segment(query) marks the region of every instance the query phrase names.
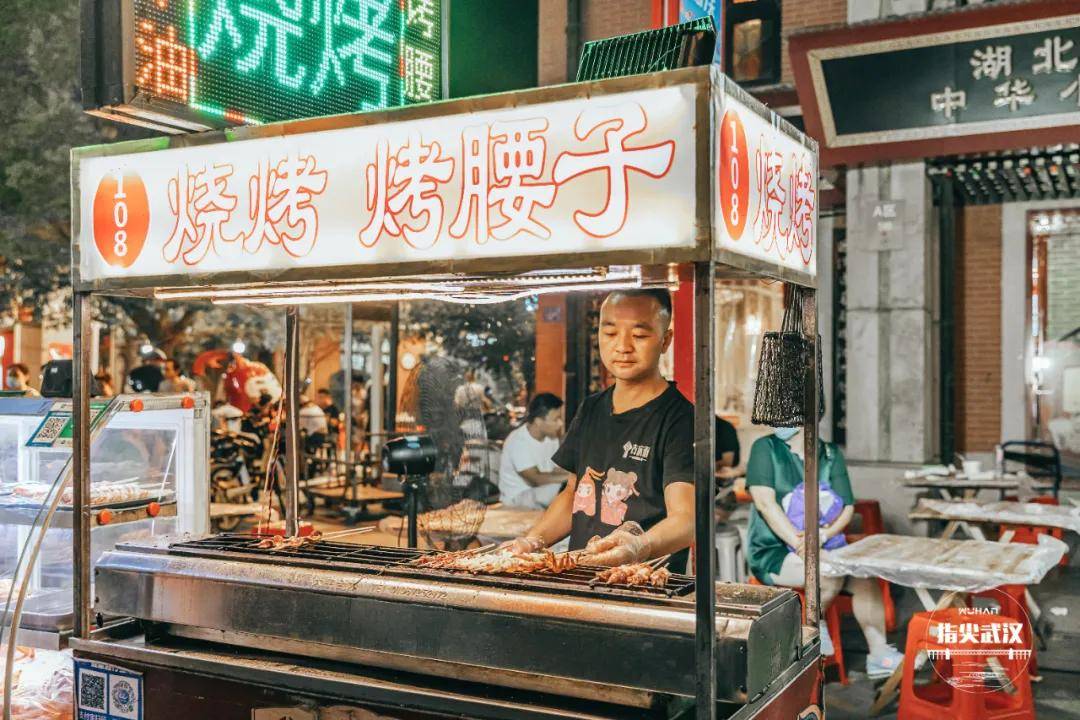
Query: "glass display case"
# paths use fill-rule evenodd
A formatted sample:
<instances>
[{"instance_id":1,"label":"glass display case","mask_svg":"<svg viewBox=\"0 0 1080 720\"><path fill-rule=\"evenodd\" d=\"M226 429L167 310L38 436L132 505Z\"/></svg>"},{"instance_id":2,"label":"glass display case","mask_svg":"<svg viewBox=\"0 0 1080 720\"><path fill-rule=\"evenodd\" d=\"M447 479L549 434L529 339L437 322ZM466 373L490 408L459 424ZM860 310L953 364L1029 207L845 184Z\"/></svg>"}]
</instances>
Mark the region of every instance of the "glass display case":
<instances>
[{"instance_id":1,"label":"glass display case","mask_svg":"<svg viewBox=\"0 0 1080 720\"><path fill-rule=\"evenodd\" d=\"M27 586L20 612L18 644L49 648L63 646L73 623L73 581L72 484L70 402L62 399L0 398L0 611L6 634L13 619L21 585ZM178 395L141 395L92 400L91 442L90 555L92 568L98 558L121 542L158 535L207 532L209 522L208 451L210 421L208 396L204 393Z\"/></svg>"}]
</instances>

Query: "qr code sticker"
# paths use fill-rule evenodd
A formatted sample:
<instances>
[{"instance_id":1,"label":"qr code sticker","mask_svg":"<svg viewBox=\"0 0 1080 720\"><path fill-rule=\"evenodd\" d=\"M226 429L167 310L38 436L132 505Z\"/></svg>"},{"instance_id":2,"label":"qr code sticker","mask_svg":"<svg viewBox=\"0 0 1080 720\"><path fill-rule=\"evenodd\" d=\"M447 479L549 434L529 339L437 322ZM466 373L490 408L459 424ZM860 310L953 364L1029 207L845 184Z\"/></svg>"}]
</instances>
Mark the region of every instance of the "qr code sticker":
<instances>
[{"instance_id":1,"label":"qr code sticker","mask_svg":"<svg viewBox=\"0 0 1080 720\"><path fill-rule=\"evenodd\" d=\"M80 709L106 711L106 675L84 670L80 673L79 696Z\"/></svg>"},{"instance_id":2,"label":"qr code sticker","mask_svg":"<svg viewBox=\"0 0 1080 720\"><path fill-rule=\"evenodd\" d=\"M37 434L39 441L50 441L55 439L60 435L66 424L68 419L64 417L50 416L45 420Z\"/></svg>"}]
</instances>

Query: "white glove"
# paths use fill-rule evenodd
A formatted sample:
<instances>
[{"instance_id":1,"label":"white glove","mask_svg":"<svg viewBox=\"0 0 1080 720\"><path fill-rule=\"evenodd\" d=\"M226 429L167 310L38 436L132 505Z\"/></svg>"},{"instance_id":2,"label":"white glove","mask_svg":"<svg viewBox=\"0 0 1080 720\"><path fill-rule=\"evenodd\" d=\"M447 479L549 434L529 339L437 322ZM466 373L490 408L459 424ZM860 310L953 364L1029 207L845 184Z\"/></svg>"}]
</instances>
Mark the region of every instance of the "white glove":
<instances>
[{"instance_id":1,"label":"white glove","mask_svg":"<svg viewBox=\"0 0 1080 720\"><path fill-rule=\"evenodd\" d=\"M628 520L607 536L602 538L595 536L589 540L579 561L587 565L615 566L640 562L650 557L651 544L640 524Z\"/></svg>"},{"instance_id":2,"label":"white glove","mask_svg":"<svg viewBox=\"0 0 1080 720\"><path fill-rule=\"evenodd\" d=\"M545 540L537 536L524 536L502 543L497 549L501 551L506 550L510 551L514 555L519 556L542 551L546 546Z\"/></svg>"}]
</instances>

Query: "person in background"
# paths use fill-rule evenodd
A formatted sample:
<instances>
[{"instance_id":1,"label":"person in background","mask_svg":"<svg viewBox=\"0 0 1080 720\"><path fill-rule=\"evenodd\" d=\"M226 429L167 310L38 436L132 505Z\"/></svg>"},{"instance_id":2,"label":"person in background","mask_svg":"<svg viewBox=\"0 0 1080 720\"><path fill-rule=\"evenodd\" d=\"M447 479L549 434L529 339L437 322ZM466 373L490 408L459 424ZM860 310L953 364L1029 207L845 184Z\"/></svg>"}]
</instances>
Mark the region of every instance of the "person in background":
<instances>
[{"instance_id":1,"label":"person in background","mask_svg":"<svg viewBox=\"0 0 1080 720\"><path fill-rule=\"evenodd\" d=\"M150 393L157 392L164 377L162 366L166 359L165 353L155 348L141 355L142 364L129 373L128 382L132 392L141 393Z\"/></svg>"},{"instance_id":2,"label":"person in background","mask_svg":"<svg viewBox=\"0 0 1080 720\"><path fill-rule=\"evenodd\" d=\"M111 374L101 368L94 376L97 387L97 396L107 398L113 397L116 393L114 388Z\"/></svg>"},{"instance_id":3,"label":"person in background","mask_svg":"<svg viewBox=\"0 0 1080 720\"><path fill-rule=\"evenodd\" d=\"M245 415L243 411L233 405L229 404L226 400L219 400L214 403L211 413L215 430L220 430L238 433L242 431L242 423Z\"/></svg>"},{"instance_id":4,"label":"person in background","mask_svg":"<svg viewBox=\"0 0 1080 720\"><path fill-rule=\"evenodd\" d=\"M329 431L336 434L341 424L341 411L334 402L329 388L321 388L317 390L316 403L324 413L327 421Z\"/></svg>"},{"instance_id":5,"label":"person in background","mask_svg":"<svg viewBox=\"0 0 1080 720\"><path fill-rule=\"evenodd\" d=\"M717 476L723 478L731 478L738 474L736 470L740 462L740 446L736 430L733 424L717 415L715 419L715 456Z\"/></svg>"},{"instance_id":6,"label":"person in background","mask_svg":"<svg viewBox=\"0 0 1080 720\"><path fill-rule=\"evenodd\" d=\"M175 359L170 358L165 361L163 368L163 379L158 388L158 392L169 393L182 393L193 392L197 389L194 381L184 375L178 363Z\"/></svg>"},{"instance_id":7,"label":"person in background","mask_svg":"<svg viewBox=\"0 0 1080 720\"><path fill-rule=\"evenodd\" d=\"M307 440L306 444L308 452L312 452L324 443L329 429L327 416L320 406L306 396L301 396L298 420L299 428L306 433Z\"/></svg>"},{"instance_id":8,"label":"person in background","mask_svg":"<svg viewBox=\"0 0 1080 720\"><path fill-rule=\"evenodd\" d=\"M6 382L6 389L15 392L20 392L27 397L40 397L40 393L29 384L30 373L28 366L21 362L13 364L8 368Z\"/></svg>"},{"instance_id":9,"label":"person in background","mask_svg":"<svg viewBox=\"0 0 1080 720\"><path fill-rule=\"evenodd\" d=\"M529 403L526 422L511 432L505 440L501 456L498 482L501 500L506 505L534 509L546 509L559 493L570 474L555 465L551 458L559 448L563 427L563 401L552 393L540 393Z\"/></svg>"},{"instance_id":10,"label":"person in background","mask_svg":"<svg viewBox=\"0 0 1080 720\"><path fill-rule=\"evenodd\" d=\"M748 530L748 564L753 575L764 584L792 587L804 587L804 538L805 516L803 435L799 428L777 428L774 433L758 439L752 446L746 472L746 482L753 501ZM903 658L903 654L886 642L884 609L877 581L866 578L821 576L821 608L826 610L845 585L853 596L853 611L868 643L867 675L874 679L891 675ZM822 557L846 543L843 533L854 513L854 500L843 454L835 444L818 440L820 545ZM828 656L835 652L823 620L820 626L822 654Z\"/></svg>"},{"instance_id":11,"label":"person in background","mask_svg":"<svg viewBox=\"0 0 1080 720\"><path fill-rule=\"evenodd\" d=\"M454 404L459 413L463 415L475 413L481 415L491 410L491 402L488 397L484 385L478 381L474 370L470 369L465 371L463 381L457 388L454 395Z\"/></svg>"}]
</instances>

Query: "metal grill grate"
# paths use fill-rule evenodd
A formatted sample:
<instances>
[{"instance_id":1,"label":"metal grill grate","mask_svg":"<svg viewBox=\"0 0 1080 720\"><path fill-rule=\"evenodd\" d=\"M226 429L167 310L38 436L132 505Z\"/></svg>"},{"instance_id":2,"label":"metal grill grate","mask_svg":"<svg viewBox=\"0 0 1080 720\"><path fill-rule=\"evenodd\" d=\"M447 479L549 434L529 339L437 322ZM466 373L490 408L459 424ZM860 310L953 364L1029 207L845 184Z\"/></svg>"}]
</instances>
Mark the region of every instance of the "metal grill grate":
<instances>
[{"instance_id":1,"label":"metal grill grate","mask_svg":"<svg viewBox=\"0 0 1080 720\"><path fill-rule=\"evenodd\" d=\"M712 17L704 17L683 24L589 42L584 45L576 76L577 81L586 81L668 70L677 68L708 64L712 59L716 35Z\"/></svg>"},{"instance_id":2,"label":"metal grill grate","mask_svg":"<svg viewBox=\"0 0 1080 720\"><path fill-rule=\"evenodd\" d=\"M294 549L258 548L258 542L263 538L250 535L226 533L211 537L171 544L168 549L171 554L234 559L311 568L345 570L375 574L388 573L418 577L433 577L453 581L467 581L482 585L528 591L559 592L592 596L609 594L638 597L676 597L692 594L695 580L689 576L673 574L665 588L661 589L645 586L590 584L597 572L603 568L580 567L558 574L537 572L517 575L474 575L416 566L411 563L421 556L433 554L437 551L369 545L362 545L322 541Z\"/></svg>"}]
</instances>

